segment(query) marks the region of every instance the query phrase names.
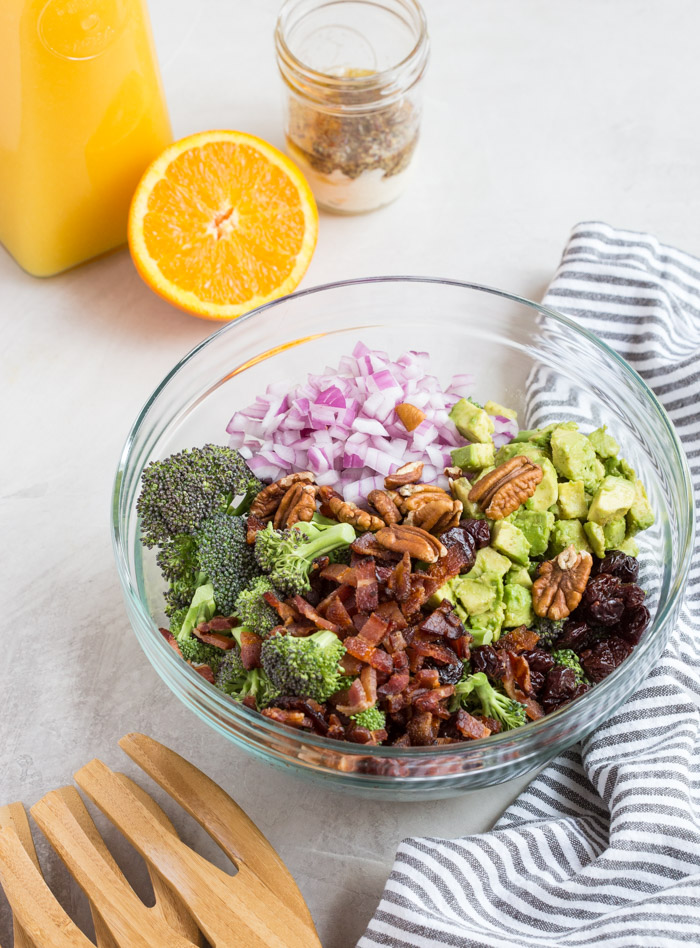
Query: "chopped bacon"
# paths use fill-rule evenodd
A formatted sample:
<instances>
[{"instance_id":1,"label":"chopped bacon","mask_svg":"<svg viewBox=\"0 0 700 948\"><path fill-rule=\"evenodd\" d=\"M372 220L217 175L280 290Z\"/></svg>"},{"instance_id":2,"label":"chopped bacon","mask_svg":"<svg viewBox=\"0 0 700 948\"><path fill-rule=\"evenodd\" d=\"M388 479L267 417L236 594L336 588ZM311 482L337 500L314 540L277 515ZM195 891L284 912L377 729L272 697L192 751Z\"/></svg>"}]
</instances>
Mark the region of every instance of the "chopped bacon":
<instances>
[{"instance_id":1,"label":"chopped bacon","mask_svg":"<svg viewBox=\"0 0 700 948\"><path fill-rule=\"evenodd\" d=\"M498 641L494 643L494 647L498 649L504 649L511 652L516 653L524 651L531 651L535 649L539 640L539 635L535 631L529 630L523 625L519 627L511 630L501 637Z\"/></svg>"},{"instance_id":2,"label":"chopped bacon","mask_svg":"<svg viewBox=\"0 0 700 948\"><path fill-rule=\"evenodd\" d=\"M400 562L395 566L387 580L387 588L393 595L397 602L405 602L411 594L411 561L409 552L405 552Z\"/></svg>"},{"instance_id":3,"label":"chopped bacon","mask_svg":"<svg viewBox=\"0 0 700 948\"><path fill-rule=\"evenodd\" d=\"M355 627L351 618L339 596L330 602L326 609L326 616L330 621L334 623L341 633L346 632L354 633Z\"/></svg>"},{"instance_id":4,"label":"chopped bacon","mask_svg":"<svg viewBox=\"0 0 700 948\"><path fill-rule=\"evenodd\" d=\"M192 634L204 643L214 646L223 650L228 650L234 647L235 641L232 637L224 636L222 633L202 631L200 627L196 627L192 630Z\"/></svg>"},{"instance_id":5,"label":"chopped bacon","mask_svg":"<svg viewBox=\"0 0 700 948\"><path fill-rule=\"evenodd\" d=\"M320 574L321 578L336 582L340 585L345 584L355 587L357 583L356 569L346 564L330 564L323 569Z\"/></svg>"},{"instance_id":6,"label":"chopped bacon","mask_svg":"<svg viewBox=\"0 0 700 948\"><path fill-rule=\"evenodd\" d=\"M506 670L503 679L503 687L509 697L525 705L527 716L532 720L536 720L544 716L544 711L537 701L532 697L528 695L523 686L530 684L530 676L528 663L523 657L507 650L505 654L506 662Z\"/></svg>"},{"instance_id":7,"label":"chopped bacon","mask_svg":"<svg viewBox=\"0 0 700 948\"><path fill-rule=\"evenodd\" d=\"M465 661L470 659L470 648L473 637L469 632L463 636L453 641L451 644L455 652L461 660Z\"/></svg>"},{"instance_id":8,"label":"chopped bacon","mask_svg":"<svg viewBox=\"0 0 700 948\"><path fill-rule=\"evenodd\" d=\"M333 602L337 600L345 604L353 593L353 587L348 584L342 584L337 587L318 604L317 611L323 615L327 615L326 611Z\"/></svg>"},{"instance_id":9,"label":"chopped bacon","mask_svg":"<svg viewBox=\"0 0 700 948\"><path fill-rule=\"evenodd\" d=\"M263 592L263 598L269 606L273 608L278 614L285 625L298 618L298 613L292 606L287 603L283 602L271 591Z\"/></svg>"},{"instance_id":10,"label":"chopped bacon","mask_svg":"<svg viewBox=\"0 0 700 948\"><path fill-rule=\"evenodd\" d=\"M451 665L459 662L459 658L455 652L449 647L435 642L422 642L415 637L411 646L415 654L425 657L431 658L440 664Z\"/></svg>"},{"instance_id":11,"label":"chopped bacon","mask_svg":"<svg viewBox=\"0 0 700 948\"><path fill-rule=\"evenodd\" d=\"M368 616L362 613L356 613L352 618L353 627L358 633L361 632L363 627L368 620Z\"/></svg>"},{"instance_id":12,"label":"chopped bacon","mask_svg":"<svg viewBox=\"0 0 700 948\"><path fill-rule=\"evenodd\" d=\"M251 693L242 699L241 703L252 710L257 710L257 703L255 698Z\"/></svg>"},{"instance_id":13,"label":"chopped bacon","mask_svg":"<svg viewBox=\"0 0 700 948\"><path fill-rule=\"evenodd\" d=\"M530 670L527 660L522 656L507 650L506 655L507 666L509 664L513 679L523 693L527 695L532 693Z\"/></svg>"},{"instance_id":14,"label":"chopped bacon","mask_svg":"<svg viewBox=\"0 0 700 948\"><path fill-rule=\"evenodd\" d=\"M382 650L375 648L372 652L369 659L369 665L381 672L390 675L393 670L393 662L392 657Z\"/></svg>"},{"instance_id":15,"label":"chopped bacon","mask_svg":"<svg viewBox=\"0 0 700 948\"><path fill-rule=\"evenodd\" d=\"M382 685L378 689L378 693L385 696L397 695L401 692L408 686L410 679L410 674L407 668L396 672Z\"/></svg>"},{"instance_id":16,"label":"chopped bacon","mask_svg":"<svg viewBox=\"0 0 700 948\"><path fill-rule=\"evenodd\" d=\"M437 562L431 565L428 570L428 575L435 580L437 589L449 580L457 576L468 563L465 552L459 545L450 545L447 549L447 554L437 560Z\"/></svg>"},{"instance_id":17,"label":"chopped bacon","mask_svg":"<svg viewBox=\"0 0 700 948\"><path fill-rule=\"evenodd\" d=\"M210 632L222 632L230 630L238 625L238 619L234 616L227 617L223 616L213 616L208 622L200 623L198 627L203 631Z\"/></svg>"},{"instance_id":18,"label":"chopped bacon","mask_svg":"<svg viewBox=\"0 0 700 948\"><path fill-rule=\"evenodd\" d=\"M375 570L375 560L371 557L367 557L355 566L355 572L357 577L356 594L356 604L359 611L366 613L371 613L378 607L378 585Z\"/></svg>"},{"instance_id":19,"label":"chopped bacon","mask_svg":"<svg viewBox=\"0 0 700 948\"><path fill-rule=\"evenodd\" d=\"M353 682L347 693L344 702L337 704L337 710L350 717L363 711L373 706L377 699L376 674L373 668L365 667L362 671L360 677Z\"/></svg>"},{"instance_id":20,"label":"chopped bacon","mask_svg":"<svg viewBox=\"0 0 700 948\"><path fill-rule=\"evenodd\" d=\"M360 633L361 637L365 639L375 646L382 642L389 628L389 624L379 616L374 611L363 625Z\"/></svg>"},{"instance_id":21,"label":"chopped bacon","mask_svg":"<svg viewBox=\"0 0 700 948\"><path fill-rule=\"evenodd\" d=\"M398 651L393 653L392 658L393 666L396 671L407 669L409 665L408 658L405 651Z\"/></svg>"},{"instance_id":22,"label":"chopped bacon","mask_svg":"<svg viewBox=\"0 0 700 948\"><path fill-rule=\"evenodd\" d=\"M380 603L375 612L385 620L391 623L393 630L400 630L407 628L407 624L405 618L398 605L395 601L391 600Z\"/></svg>"},{"instance_id":23,"label":"chopped bacon","mask_svg":"<svg viewBox=\"0 0 700 948\"><path fill-rule=\"evenodd\" d=\"M261 637L245 628L241 629L241 661L244 667L248 670L260 667L260 656L262 641Z\"/></svg>"},{"instance_id":24,"label":"chopped bacon","mask_svg":"<svg viewBox=\"0 0 700 948\"><path fill-rule=\"evenodd\" d=\"M464 626L451 605L447 600L443 600L439 606L420 624L419 629L426 635L433 637L437 636L452 640L464 636L465 632Z\"/></svg>"},{"instance_id":25,"label":"chopped bacon","mask_svg":"<svg viewBox=\"0 0 700 948\"><path fill-rule=\"evenodd\" d=\"M401 604L401 609L404 615L407 619L412 616L418 614L423 605L438 588L437 583L425 574L412 574L410 578L411 588L411 593L405 602Z\"/></svg>"},{"instance_id":26,"label":"chopped bacon","mask_svg":"<svg viewBox=\"0 0 700 948\"><path fill-rule=\"evenodd\" d=\"M360 671L362 670L363 664L360 660L347 653L342 658L339 663L345 674L350 676L359 675Z\"/></svg>"},{"instance_id":27,"label":"chopped bacon","mask_svg":"<svg viewBox=\"0 0 700 948\"><path fill-rule=\"evenodd\" d=\"M483 715L477 714L472 716L474 717L488 728L491 733L499 733L502 731L503 727L501 722L491 717Z\"/></svg>"},{"instance_id":28,"label":"chopped bacon","mask_svg":"<svg viewBox=\"0 0 700 948\"><path fill-rule=\"evenodd\" d=\"M285 628L286 633L294 637L307 637L317 631L316 626L308 620L304 619L300 619L299 621L291 621Z\"/></svg>"},{"instance_id":29,"label":"chopped bacon","mask_svg":"<svg viewBox=\"0 0 700 948\"><path fill-rule=\"evenodd\" d=\"M401 631L395 630L388 633L385 638L383 644L387 651L393 654L399 652L403 652L408 644Z\"/></svg>"},{"instance_id":30,"label":"chopped bacon","mask_svg":"<svg viewBox=\"0 0 700 948\"><path fill-rule=\"evenodd\" d=\"M412 745L410 739L409 734L405 733L392 742L392 746L399 747L408 747Z\"/></svg>"},{"instance_id":31,"label":"chopped bacon","mask_svg":"<svg viewBox=\"0 0 700 948\"><path fill-rule=\"evenodd\" d=\"M437 716L446 719L450 717L450 712L440 703L454 693L454 685L445 685L434 689L416 697L413 702L413 706L419 711L428 711Z\"/></svg>"},{"instance_id":32,"label":"chopped bacon","mask_svg":"<svg viewBox=\"0 0 700 948\"><path fill-rule=\"evenodd\" d=\"M435 719L431 713L426 711L415 714L408 723L407 730L412 746L425 746L434 744L437 737L439 723L439 719Z\"/></svg>"},{"instance_id":33,"label":"chopped bacon","mask_svg":"<svg viewBox=\"0 0 700 948\"><path fill-rule=\"evenodd\" d=\"M339 631L337 626L332 622L322 617L305 599L298 595L295 595L292 600L295 607L300 614L312 622L318 628L323 629L337 633Z\"/></svg>"},{"instance_id":34,"label":"chopped bacon","mask_svg":"<svg viewBox=\"0 0 700 948\"><path fill-rule=\"evenodd\" d=\"M199 664L189 663L194 670L212 684L216 683L212 668L207 664Z\"/></svg>"},{"instance_id":35,"label":"chopped bacon","mask_svg":"<svg viewBox=\"0 0 700 948\"><path fill-rule=\"evenodd\" d=\"M469 740L481 739L489 736L491 732L489 728L481 721L461 708L457 713L455 719L455 725L460 734L465 738Z\"/></svg>"},{"instance_id":36,"label":"chopped bacon","mask_svg":"<svg viewBox=\"0 0 700 948\"><path fill-rule=\"evenodd\" d=\"M286 710L274 707L269 707L262 710L263 715L279 723L285 724L297 728L308 727L312 727L312 721L301 711Z\"/></svg>"},{"instance_id":37,"label":"chopped bacon","mask_svg":"<svg viewBox=\"0 0 700 948\"><path fill-rule=\"evenodd\" d=\"M287 710L300 711L308 717L312 723L313 729L318 733L325 735L328 731L328 725L323 714L323 706L313 699L289 696L283 696L278 698L273 702L274 706L286 709Z\"/></svg>"},{"instance_id":38,"label":"chopped bacon","mask_svg":"<svg viewBox=\"0 0 700 948\"><path fill-rule=\"evenodd\" d=\"M329 727L326 736L331 739L342 740L345 738L345 729L340 720L335 714L329 714Z\"/></svg>"},{"instance_id":39,"label":"chopped bacon","mask_svg":"<svg viewBox=\"0 0 700 948\"><path fill-rule=\"evenodd\" d=\"M388 736L387 731L383 729L372 731L364 727L354 724L346 731L346 739L352 742L369 745L376 745L386 740Z\"/></svg>"},{"instance_id":40,"label":"chopped bacon","mask_svg":"<svg viewBox=\"0 0 700 948\"><path fill-rule=\"evenodd\" d=\"M428 669L422 669L417 672L415 678L415 683L421 688L436 689L440 687L439 671L433 667Z\"/></svg>"},{"instance_id":41,"label":"chopped bacon","mask_svg":"<svg viewBox=\"0 0 700 948\"><path fill-rule=\"evenodd\" d=\"M175 638L170 631L164 628L159 628L159 631L168 644L172 647L181 658L183 658L182 653L176 639Z\"/></svg>"}]
</instances>

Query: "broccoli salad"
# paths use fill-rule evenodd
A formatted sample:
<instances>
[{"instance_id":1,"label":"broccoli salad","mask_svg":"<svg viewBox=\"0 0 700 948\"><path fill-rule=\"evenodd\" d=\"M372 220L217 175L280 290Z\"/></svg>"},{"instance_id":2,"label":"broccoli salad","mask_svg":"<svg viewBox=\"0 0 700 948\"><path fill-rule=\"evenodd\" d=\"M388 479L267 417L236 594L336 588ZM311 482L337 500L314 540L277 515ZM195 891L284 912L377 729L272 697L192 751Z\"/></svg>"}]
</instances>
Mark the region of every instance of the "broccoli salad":
<instances>
[{"instance_id":1,"label":"broccoli salad","mask_svg":"<svg viewBox=\"0 0 700 948\"><path fill-rule=\"evenodd\" d=\"M480 404L471 396L469 376L455 376L445 389L430 373L425 353L405 353L396 360L360 344L338 366L286 393L274 386L230 422L231 444L194 447L150 463L144 470L137 507L144 546L157 549L157 563L167 584L164 609L170 624L160 633L187 664L227 696L275 722L333 739L373 745L427 746L481 739L538 719L584 694L613 671L633 650L651 621L638 580L636 535L655 521L644 487L605 427L586 432L571 420L519 431L516 412L494 402Z\"/></svg>"}]
</instances>

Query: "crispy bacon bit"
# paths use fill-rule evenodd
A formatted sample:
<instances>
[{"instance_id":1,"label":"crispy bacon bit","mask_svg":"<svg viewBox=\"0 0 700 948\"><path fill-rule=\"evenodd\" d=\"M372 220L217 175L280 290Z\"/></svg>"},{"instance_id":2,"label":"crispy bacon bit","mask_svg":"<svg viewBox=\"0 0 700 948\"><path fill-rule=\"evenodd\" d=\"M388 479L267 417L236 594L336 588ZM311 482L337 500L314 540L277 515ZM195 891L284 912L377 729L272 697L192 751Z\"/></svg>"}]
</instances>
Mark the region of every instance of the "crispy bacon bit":
<instances>
[{"instance_id":1,"label":"crispy bacon bit","mask_svg":"<svg viewBox=\"0 0 700 948\"><path fill-rule=\"evenodd\" d=\"M470 659L470 648L472 640L471 634L467 633L462 637L452 642L452 646L455 652L461 660L466 661Z\"/></svg>"},{"instance_id":2,"label":"crispy bacon bit","mask_svg":"<svg viewBox=\"0 0 700 948\"><path fill-rule=\"evenodd\" d=\"M393 630L402 630L407 628L407 623L397 603L393 599L379 604L375 612L385 620L391 624Z\"/></svg>"},{"instance_id":3,"label":"crispy bacon bit","mask_svg":"<svg viewBox=\"0 0 700 948\"><path fill-rule=\"evenodd\" d=\"M213 616L208 622L199 624L199 626L203 631L220 632L228 631L237 626L238 624L238 619L234 616L227 617L223 616Z\"/></svg>"},{"instance_id":4,"label":"crispy bacon bit","mask_svg":"<svg viewBox=\"0 0 700 948\"><path fill-rule=\"evenodd\" d=\"M205 643L219 648L223 650L228 650L234 647L236 641L232 638L219 633L202 631L199 627L195 627L192 632L199 640Z\"/></svg>"},{"instance_id":5,"label":"crispy bacon bit","mask_svg":"<svg viewBox=\"0 0 700 948\"><path fill-rule=\"evenodd\" d=\"M450 647L434 642L425 642L417 640L415 636L411 646L417 655L434 660L441 665L450 665L460 662L457 655Z\"/></svg>"},{"instance_id":6,"label":"crispy bacon bit","mask_svg":"<svg viewBox=\"0 0 700 948\"><path fill-rule=\"evenodd\" d=\"M392 742L392 746L399 747L407 747L411 746L411 742L408 733L405 733Z\"/></svg>"},{"instance_id":7,"label":"crispy bacon bit","mask_svg":"<svg viewBox=\"0 0 700 948\"><path fill-rule=\"evenodd\" d=\"M298 595L295 595L292 600L295 607L300 614L312 622L318 628L328 630L336 633L340 630L334 623L323 618L305 599Z\"/></svg>"},{"instance_id":8,"label":"crispy bacon bit","mask_svg":"<svg viewBox=\"0 0 700 948\"><path fill-rule=\"evenodd\" d=\"M500 733L502 730L502 723L496 719L483 715L477 714L472 716L475 718L487 727L491 733Z\"/></svg>"},{"instance_id":9,"label":"crispy bacon bit","mask_svg":"<svg viewBox=\"0 0 700 948\"><path fill-rule=\"evenodd\" d=\"M287 710L275 707L269 707L262 710L263 715L279 723L285 724L297 728L308 727L312 727L312 721L301 711L297 711Z\"/></svg>"},{"instance_id":10,"label":"crispy bacon bit","mask_svg":"<svg viewBox=\"0 0 700 948\"><path fill-rule=\"evenodd\" d=\"M346 675L351 676L359 675L362 669L363 665L361 661L350 654L346 653L340 661L340 665Z\"/></svg>"},{"instance_id":11,"label":"crispy bacon bit","mask_svg":"<svg viewBox=\"0 0 700 948\"><path fill-rule=\"evenodd\" d=\"M292 606L285 602L282 602L272 591L268 591L262 594L265 602L277 612L285 625L298 618L298 613Z\"/></svg>"},{"instance_id":12,"label":"crispy bacon bit","mask_svg":"<svg viewBox=\"0 0 700 948\"><path fill-rule=\"evenodd\" d=\"M427 669L422 669L417 672L415 678L416 684L421 688L436 689L440 687L440 679L437 669L431 668Z\"/></svg>"},{"instance_id":13,"label":"crispy bacon bit","mask_svg":"<svg viewBox=\"0 0 700 948\"><path fill-rule=\"evenodd\" d=\"M378 585L376 577L374 557L367 557L354 567L357 578L356 591L356 604L359 611L366 613L372 613L378 606Z\"/></svg>"},{"instance_id":14,"label":"crispy bacon bit","mask_svg":"<svg viewBox=\"0 0 700 948\"><path fill-rule=\"evenodd\" d=\"M398 671L408 668L408 657L405 650L393 652L392 658L394 669Z\"/></svg>"},{"instance_id":15,"label":"crispy bacon bit","mask_svg":"<svg viewBox=\"0 0 700 948\"><path fill-rule=\"evenodd\" d=\"M461 708L456 714L455 725L460 734L467 740L472 740L481 739L489 736L491 732L489 728L481 721Z\"/></svg>"},{"instance_id":16,"label":"crispy bacon bit","mask_svg":"<svg viewBox=\"0 0 700 948\"><path fill-rule=\"evenodd\" d=\"M379 645L384 638L389 628L389 623L385 621L374 612L373 612L363 625L360 634L360 636L375 646Z\"/></svg>"},{"instance_id":17,"label":"crispy bacon bit","mask_svg":"<svg viewBox=\"0 0 700 948\"><path fill-rule=\"evenodd\" d=\"M465 633L464 626L451 605L447 600L443 600L441 604L420 624L420 630L425 634L433 637L440 636L450 640L461 638Z\"/></svg>"},{"instance_id":18,"label":"crispy bacon bit","mask_svg":"<svg viewBox=\"0 0 700 948\"><path fill-rule=\"evenodd\" d=\"M529 630L524 625L511 630L501 637L494 645L496 649L504 649L511 652L518 653L524 651L531 651L535 649L539 640L539 636L535 631Z\"/></svg>"},{"instance_id":19,"label":"crispy bacon bit","mask_svg":"<svg viewBox=\"0 0 700 948\"><path fill-rule=\"evenodd\" d=\"M357 578L355 568L344 564L330 564L320 571L320 578L336 582L339 584L347 584L353 587L357 586Z\"/></svg>"},{"instance_id":20,"label":"crispy bacon bit","mask_svg":"<svg viewBox=\"0 0 700 948\"><path fill-rule=\"evenodd\" d=\"M326 736L331 739L342 740L345 738L345 729L337 715L331 713L328 720L329 726Z\"/></svg>"},{"instance_id":21,"label":"crispy bacon bit","mask_svg":"<svg viewBox=\"0 0 700 948\"><path fill-rule=\"evenodd\" d=\"M455 545L447 546L447 554L428 567L428 574L436 583L436 589L443 585L449 580L459 575L464 567L469 564L464 551L460 546Z\"/></svg>"},{"instance_id":22,"label":"crispy bacon bit","mask_svg":"<svg viewBox=\"0 0 700 948\"><path fill-rule=\"evenodd\" d=\"M387 588L393 594L396 601L401 603L406 601L411 593L411 560L409 552L405 552L402 557L401 561L394 567L387 581Z\"/></svg>"},{"instance_id":23,"label":"crispy bacon bit","mask_svg":"<svg viewBox=\"0 0 700 948\"><path fill-rule=\"evenodd\" d=\"M412 746L427 746L435 743L437 736L439 724L439 719L435 719L431 713L426 711L415 714L408 723L407 728L407 732Z\"/></svg>"},{"instance_id":24,"label":"crispy bacon bit","mask_svg":"<svg viewBox=\"0 0 700 948\"><path fill-rule=\"evenodd\" d=\"M410 679L410 674L408 668L396 672L382 685L378 689L378 693L384 696L388 696L399 695L408 686ZM398 708L393 708L390 710L398 710Z\"/></svg>"},{"instance_id":25,"label":"crispy bacon bit","mask_svg":"<svg viewBox=\"0 0 700 948\"><path fill-rule=\"evenodd\" d=\"M525 705L527 715L532 721L545 716L542 708L536 700L527 694L524 685L530 686L530 676L528 662L522 657L506 650L505 673L503 679L503 686L506 694L513 699Z\"/></svg>"},{"instance_id":26,"label":"crispy bacon bit","mask_svg":"<svg viewBox=\"0 0 700 948\"><path fill-rule=\"evenodd\" d=\"M347 693L345 701L337 704L337 710L349 717L368 709L376 703L377 697L376 672L373 668L364 667L359 678L354 681Z\"/></svg>"},{"instance_id":27,"label":"crispy bacon bit","mask_svg":"<svg viewBox=\"0 0 700 948\"><path fill-rule=\"evenodd\" d=\"M386 635L384 642L384 646L390 654L401 653L405 650L407 643L401 631L397 629L394 629Z\"/></svg>"},{"instance_id":28,"label":"crispy bacon bit","mask_svg":"<svg viewBox=\"0 0 700 948\"><path fill-rule=\"evenodd\" d=\"M181 658L183 658L182 653L176 639L169 630L163 628L159 628L159 631L168 644L172 647Z\"/></svg>"},{"instance_id":29,"label":"crispy bacon bit","mask_svg":"<svg viewBox=\"0 0 700 948\"><path fill-rule=\"evenodd\" d=\"M433 714L441 718L446 719L450 717L450 712L440 703L454 693L454 685L445 685L434 689L418 696L413 702L414 707L419 711L429 711Z\"/></svg>"},{"instance_id":30,"label":"crispy bacon bit","mask_svg":"<svg viewBox=\"0 0 700 948\"><path fill-rule=\"evenodd\" d=\"M243 628L241 632L241 661L244 667L248 670L260 667L260 656L262 641L261 637L247 629Z\"/></svg>"},{"instance_id":31,"label":"crispy bacon bit","mask_svg":"<svg viewBox=\"0 0 700 948\"><path fill-rule=\"evenodd\" d=\"M199 674L212 684L216 683L212 668L207 664L198 664L190 663L191 667Z\"/></svg>"},{"instance_id":32,"label":"crispy bacon bit","mask_svg":"<svg viewBox=\"0 0 700 948\"><path fill-rule=\"evenodd\" d=\"M245 697L240 703L252 710L257 710L257 703L255 697L251 694Z\"/></svg>"},{"instance_id":33,"label":"crispy bacon bit","mask_svg":"<svg viewBox=\"0 0 700 948\"><path fill-rule=\"evenodd\" d=\"M354 633L355 629L353 622L345 606L339 597L330 602L325 610L327 619L334 623L339 633L346 632Z\"/></svg>"},{"instance_id":34,"label":"crispy bacon bit","mask_svg":"<svg viewBox=\"0 0 700 948\"><path fill-rule=\"evenodd\" d=\"M328 732L329 726L324 717L323 712L323 707L313 699L288 696L283 696L275 699L274 706L288 710L300 711L309 718L315 731L324 735Z\"/></svg>"}]
</instances>

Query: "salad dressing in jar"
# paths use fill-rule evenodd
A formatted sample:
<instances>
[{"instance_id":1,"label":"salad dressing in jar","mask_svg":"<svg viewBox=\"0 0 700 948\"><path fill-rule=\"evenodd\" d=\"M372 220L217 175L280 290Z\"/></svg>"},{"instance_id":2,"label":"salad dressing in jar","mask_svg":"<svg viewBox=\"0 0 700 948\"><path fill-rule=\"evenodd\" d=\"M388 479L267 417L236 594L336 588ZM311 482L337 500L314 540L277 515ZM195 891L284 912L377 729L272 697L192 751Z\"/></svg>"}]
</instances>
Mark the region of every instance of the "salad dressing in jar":
<instances>
[{"instance_id":1,"label":"salad dressing in jar","mask_svg":"<svg viewBox=\"0 0 700 948\"><path fill-rule=\"evenodd\" d=\"M304 172L320 207L340 213L361 213L388 204L401 194L406 184L419 135L421 82L428 59L428 41L424 13L416 0L378 0L372 4L360 0L287 0L280 14L275 34L278 63L285 86L285 132L289 153Z\"/></svg>"}]
</instances>

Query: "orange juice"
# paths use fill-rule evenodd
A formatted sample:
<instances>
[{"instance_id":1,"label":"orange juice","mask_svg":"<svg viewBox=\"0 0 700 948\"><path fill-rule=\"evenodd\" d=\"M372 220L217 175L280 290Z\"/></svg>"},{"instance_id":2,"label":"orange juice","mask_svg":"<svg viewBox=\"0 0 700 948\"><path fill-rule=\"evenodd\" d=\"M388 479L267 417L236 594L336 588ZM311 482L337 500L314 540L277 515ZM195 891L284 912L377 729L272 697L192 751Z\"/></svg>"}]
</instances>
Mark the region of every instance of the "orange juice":
<instances>
[{"instance_id":1,"label":"orange juice","mask_svg":"<svg viewBox=\"0 0 700 948\"><path fill-rule=\"evenodd\" d=\"M0 240L25 270L36 276L49 276L125 242L130 198L146 166L172 138L144 0L0 0Z\"/></svg>"}]
</instances>

